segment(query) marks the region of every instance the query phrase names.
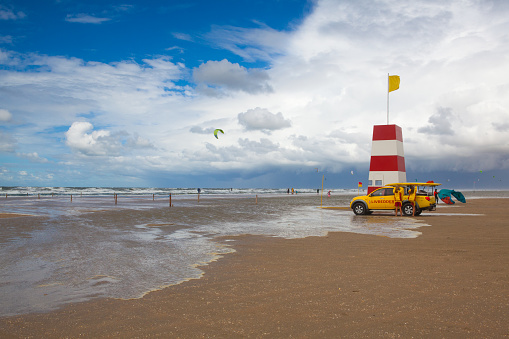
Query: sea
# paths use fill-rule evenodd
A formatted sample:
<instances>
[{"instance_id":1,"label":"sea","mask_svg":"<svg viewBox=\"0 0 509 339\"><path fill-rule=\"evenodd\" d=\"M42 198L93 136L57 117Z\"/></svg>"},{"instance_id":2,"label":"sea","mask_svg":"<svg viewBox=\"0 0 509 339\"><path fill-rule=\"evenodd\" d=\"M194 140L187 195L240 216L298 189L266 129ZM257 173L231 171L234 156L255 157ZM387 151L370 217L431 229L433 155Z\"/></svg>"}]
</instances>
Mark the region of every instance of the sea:
<instances>
[{"instance_id":1,"label":"sea","mask_svg":"<svg viewBox=\"0 0 509 339\"><path fill-rule=\"evenodd\" d=\"M16 213L24 216L13 218L0 218L0 316L7 316L52 311L67 304L101 298L129 299L142 297L149 292L202 277L204 266L235 251L235 236L250 234L264 237L299 238L314 236L325 236L330 232L349 232L394 238L415 238L421 234L420 228L428 226L422 219L393 217L392 213L379 213L368 216L357 216L347 207L353 197L367 192L359 189L329 189L323 193L314 189L294 189L293 195L287 188L274 189L200 188L195 188L44 187L0 187L0 213ZM463 191L467 199L497 198L509 198L509 191L479 191ZM436 212L429 213L430 217L450 212L454 207L440 204ZM322 209L318 207L343 207L343 209Z\"/></svg>"}]
</instances>

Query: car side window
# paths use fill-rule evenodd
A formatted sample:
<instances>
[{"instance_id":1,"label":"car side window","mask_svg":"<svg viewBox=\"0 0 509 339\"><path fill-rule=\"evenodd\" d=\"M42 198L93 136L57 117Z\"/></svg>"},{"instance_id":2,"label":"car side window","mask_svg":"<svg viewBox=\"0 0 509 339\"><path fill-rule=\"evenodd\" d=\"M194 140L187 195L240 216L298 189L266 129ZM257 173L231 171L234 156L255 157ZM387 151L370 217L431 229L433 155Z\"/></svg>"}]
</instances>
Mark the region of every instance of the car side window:
<instances>
[{"instance_id":1,"label":"car side window","mask_svg":"<svg viewBox=\"0 0 509 339\"><path fill-rule=\"evenodd\" d=\"M385 190L385 194L386 196L390 196L394 195L394 189L392 188L386 188Z\"/></svg>"},{"instance_id":2,"label":"car side window","mask_svg":"<svg viewBox=\"0 0 509 339\"><path fill-rule=\"evenodd\" d=\"M371 196L377 197L379 196L383 196L385 192L385 189L379 189L377 190L372 193L371 192Z\"/></svg>"}]
</instances>

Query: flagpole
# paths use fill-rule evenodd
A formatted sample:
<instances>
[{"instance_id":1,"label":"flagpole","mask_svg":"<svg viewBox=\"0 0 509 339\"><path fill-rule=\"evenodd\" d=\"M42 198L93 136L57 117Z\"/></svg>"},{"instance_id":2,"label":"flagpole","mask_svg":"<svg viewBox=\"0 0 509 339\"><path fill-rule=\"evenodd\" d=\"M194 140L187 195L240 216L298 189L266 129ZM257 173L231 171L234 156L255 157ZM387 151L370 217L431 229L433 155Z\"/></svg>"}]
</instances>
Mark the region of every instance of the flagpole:
<instances>
[{"instance_id":1,"label":"flagpole","mask_svg":"<svg viewBox=\"0 0 509 339\"><path fill-rule=\"evenodd\" d=\"M389 85L390 87L389 72L388 74L388 79L387 77L388 81L387 94L387 126L389 123Z\"/></svg>"}]
</instances>

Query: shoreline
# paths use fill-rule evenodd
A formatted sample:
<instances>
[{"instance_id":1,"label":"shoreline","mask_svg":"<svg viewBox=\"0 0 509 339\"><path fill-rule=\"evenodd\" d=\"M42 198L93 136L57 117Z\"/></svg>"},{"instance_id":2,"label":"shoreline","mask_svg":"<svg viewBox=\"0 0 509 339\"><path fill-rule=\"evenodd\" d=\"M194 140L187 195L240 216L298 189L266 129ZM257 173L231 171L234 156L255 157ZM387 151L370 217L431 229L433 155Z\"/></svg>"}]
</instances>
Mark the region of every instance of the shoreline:
<instances>
[{"instance_id":1,"label":"shoreline","mask_svg":"<svg viewBox=\"0 0 509 339\"><path fill-rule=\"evenodd\" d=\"M143 337L159 335L181 337L217 336L222 337L289 337L368 337L379 336L500 337L509 336L509 327L506 320L509 316L509 271L507 267L509 231L507 225L507 214L497 200L485 199L447 208L447 215L424 214L414 218L432 226L419 228L420 237L399 239L378 236L336 232L323 237L288 239L248 235L222 238L236 251L201 268L204 272L203 277L149 293L139 300L101 299L72 304L52 312L0 318L0 337ZM475 218L466 214L485 214Z\"/></svg>"},{"instance_id":2,"label":"shoreline","mask_svg":"<svg viewBox=\"0 0 509 339\"><path fill-rule=\"evenodd\" d=\"M33 215L29 214L13 213L7 212L0 212L0 219L7 218L12 218L28 216L32 216Z\"/></svg>"}]
</instances>

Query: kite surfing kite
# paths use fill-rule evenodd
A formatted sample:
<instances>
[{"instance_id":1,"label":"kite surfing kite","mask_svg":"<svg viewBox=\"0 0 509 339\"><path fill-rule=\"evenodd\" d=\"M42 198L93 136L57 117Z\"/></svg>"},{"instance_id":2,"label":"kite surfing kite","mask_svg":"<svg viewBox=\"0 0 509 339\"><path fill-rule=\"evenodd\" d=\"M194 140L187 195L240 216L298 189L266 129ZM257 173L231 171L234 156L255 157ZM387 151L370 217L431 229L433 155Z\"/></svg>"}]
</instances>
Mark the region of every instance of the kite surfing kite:
<instances>
[{"instance_id":1,"label":"kite surfing kite","mask_svg":"<svg viewBox=\"0 0 509 339\"><path fill-rule=\"evenodd\" d=\"M224 133L222 129L215 129L214 131L214 135L216 138L217 139L218 139L218 135L217 137L218 132L221 132L223 135Z\"/></svg>"},{"instance_id":2,"label":"kite surfing kite","mask_svg":"<svg viewBox=\"0 0 509 339\"><path fill-rule=\"evenodd\" d=\"M466 200L464 196L461 192L452 190L445 189L441 189L438 193L438 195L441 200L447 204L451 204L451 205L455 203L456 202L452 200L451 196L455 198L459 201L466 204Z\"/></svg>"}]
</instances>

